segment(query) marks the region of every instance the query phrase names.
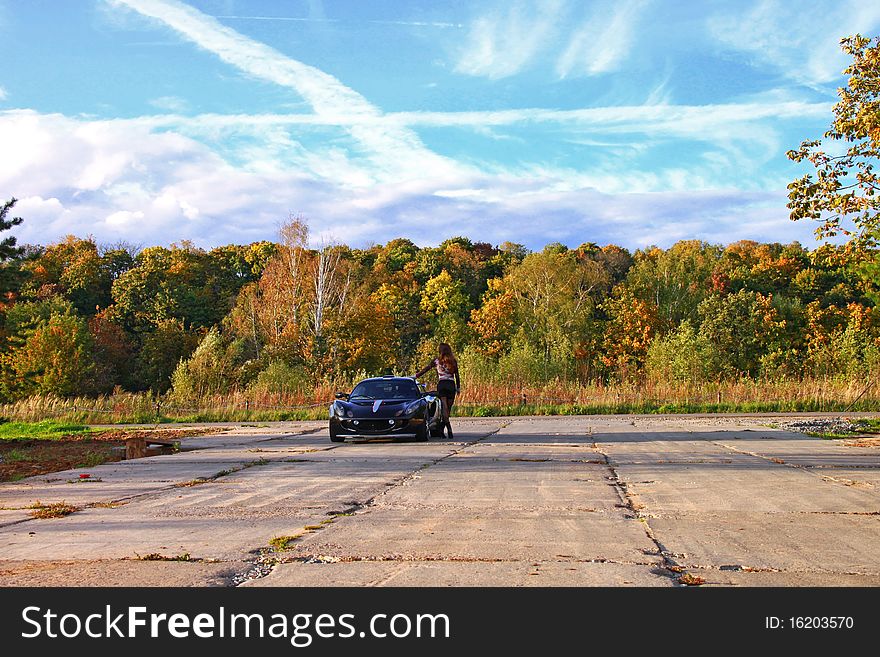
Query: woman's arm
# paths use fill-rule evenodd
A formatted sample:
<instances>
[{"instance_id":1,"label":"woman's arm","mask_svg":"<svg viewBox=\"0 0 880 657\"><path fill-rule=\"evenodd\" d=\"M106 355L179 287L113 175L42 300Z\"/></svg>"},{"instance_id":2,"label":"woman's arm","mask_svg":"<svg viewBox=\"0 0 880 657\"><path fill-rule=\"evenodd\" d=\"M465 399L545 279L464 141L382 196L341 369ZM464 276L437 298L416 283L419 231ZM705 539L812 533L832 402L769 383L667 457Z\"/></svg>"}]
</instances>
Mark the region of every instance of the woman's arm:
<instances>
[{"instance_id":1,"label":"woman's arm","mask_svg":"<svg viewBox=\"0 0 880 657\"><path fill-rule=\"evenodd\" d=\"M455 382L456 386L456 393L460 392L461 384L460 378L458 370L454 373Z\"/></svg>"},{"instance_id":2,"label":"woman's arm","mask_svg":"<svg viewBox=\"0 0 880 657\"><path fill-rule=\"evenodd\" d=\"M432 369L434 365L434 363L433 362L415 374L413 378L418 378Z\"/></svg>"}]
</instances>

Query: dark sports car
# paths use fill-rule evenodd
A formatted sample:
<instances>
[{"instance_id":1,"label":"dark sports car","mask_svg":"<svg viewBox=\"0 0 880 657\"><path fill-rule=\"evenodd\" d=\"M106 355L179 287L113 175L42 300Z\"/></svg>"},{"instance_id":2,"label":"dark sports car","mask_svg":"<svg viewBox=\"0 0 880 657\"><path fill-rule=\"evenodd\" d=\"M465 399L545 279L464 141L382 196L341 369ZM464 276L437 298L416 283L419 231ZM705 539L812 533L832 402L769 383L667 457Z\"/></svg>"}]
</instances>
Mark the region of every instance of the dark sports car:
<instances>
[{"instance_id":1,"label":"dark sports car","mask_svg":"<svg viewBox=\"0 0 880 657\"><path fill-rule=\"evenodd\" d=\"M441 416L442 412L440 400L431 392L424 392L416 380L410 377L385 376L365 379L358 383L350 394L336 393L336 399L329 408L329 425L330 437L333 442L342 442L347 437L403 437L408 436L417 441L426 441L429 435L442 436Z\"/></svg>"}]
</instances>

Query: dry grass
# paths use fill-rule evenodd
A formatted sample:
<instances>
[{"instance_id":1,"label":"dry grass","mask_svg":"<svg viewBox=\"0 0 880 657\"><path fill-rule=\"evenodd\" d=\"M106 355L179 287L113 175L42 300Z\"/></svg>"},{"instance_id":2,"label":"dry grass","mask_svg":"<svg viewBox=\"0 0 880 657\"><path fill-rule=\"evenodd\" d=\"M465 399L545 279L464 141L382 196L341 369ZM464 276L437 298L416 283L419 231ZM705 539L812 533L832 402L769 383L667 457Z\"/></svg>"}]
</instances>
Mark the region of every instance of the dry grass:
<instances>
[{"instance_id":1,"label":"dry grass","mask_svg":"<svg viewBox=\"0 0 880 657\"><path fill-rule=\"evenodd\" d=\"M697 586L705 584L705 579L699 576L695 576L689 573L684 573L678 579L679 583L689 586Z\"/></svg>"},{"instance_id":2,"label":"dry grass","mask_svg":"<svg viewBox=\"0 0 880 657\"><path fill-rule=\"evenodd\" d=\"M583 406L600 406L660 404L702 406L730 404L755 404L776 401L798 402L818 406L837 403L851 404L865 391L865 380L851 381L829 378L810 378L812 379L772 381L745 379L697 384L648 381L637 383L606 385L600 382L585 385L577 382L556 381L540 386L522 386L515 384L479 383L467 384L457 402L476 405L495 404L564 404ZM858 401L880 405L880 387L868 390Z\"/></svg>"},{"instance_id":3,"label":"dry grass","mask_svg":"<svg viewBox=\"0 0 880 657\"><path fill-rule=\"evenodd\" d=\"M556 380L543 385L521 385L516 382L502 382L467 380L455 406L454 414L466 416L549 414L745 412L828 412L880 410L880 386L867 388L864 380L843 380L836 378L809 378L772 381L746 379L697 384L648 381L612 384ZM82 397L66 399L54 396L37 396L0 406L0 415L10 420L34 422L49 419L83 424L233 421L237 422L326 419L328 405L337 389L349 389L346 385L321 384L309 392L287 393L260 393L241 391L201 398L197 401L176 399L171 396L121 392L95 398Z\"/></svg>"},{"instance_id":4,"label":"dry grass","mask_svg":"<svg viewBox=\"0 0 880 657\"><path fill-rule=\"evenodd\" d=\"M62 501L50 504L42 504L38 502L30 506L32 510L30 514L33 518L44 519L61 518L76 512L80 510L80 508Z\"/></svg>"}]
</instances>

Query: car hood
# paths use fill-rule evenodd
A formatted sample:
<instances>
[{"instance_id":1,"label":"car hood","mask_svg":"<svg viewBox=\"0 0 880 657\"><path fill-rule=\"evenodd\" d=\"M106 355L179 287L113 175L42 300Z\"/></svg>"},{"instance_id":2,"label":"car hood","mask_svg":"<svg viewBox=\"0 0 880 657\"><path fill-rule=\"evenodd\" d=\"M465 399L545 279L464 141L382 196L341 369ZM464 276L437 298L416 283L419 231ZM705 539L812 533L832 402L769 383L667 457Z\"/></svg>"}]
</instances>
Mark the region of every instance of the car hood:
<instances>
[{"instance_id":1,"label":"car hood","mask_svg":"<svg viewBox=\"0 0 880 657\"><path fill-rule=\"evenodd\" d=\"M389 417L394 415L404 407L419 399L415 399L368 400L344 401L340 402L346 409L351 411L354 417L375 418Z\"/></svg>"}]
</instances>

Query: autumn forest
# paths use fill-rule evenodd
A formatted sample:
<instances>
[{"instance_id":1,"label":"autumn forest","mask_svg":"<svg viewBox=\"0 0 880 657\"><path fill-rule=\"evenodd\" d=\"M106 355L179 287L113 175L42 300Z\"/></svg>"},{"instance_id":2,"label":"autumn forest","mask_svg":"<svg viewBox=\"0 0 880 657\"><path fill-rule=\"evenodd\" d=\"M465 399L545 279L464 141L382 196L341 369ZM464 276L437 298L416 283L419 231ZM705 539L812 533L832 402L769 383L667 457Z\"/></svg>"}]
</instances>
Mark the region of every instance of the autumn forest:
<instances>
[{"instance_id":1,"label":"autumn forest","mask_svg":"<svg viewBox=\"0 0 880 657\"><path fill-rule=\"evenodd\" d=\"M142 391L188 404L215 395L262 393L289 400L320 401L328 391L372 374L410 374L431 360L439 340L451 343L461 362L466 395L484 388L481 402L500 390L566 390L619 385L687 386L690 390L709 383L825 380L863 382L880 368L880 314L876 287L860 273L859 260L848 247L826 245L810 250L801 245L743 241L725 245L683 240L666 249L654 247L637 250L586 242L574 249L555 243L533 252L514 242L493 245L455 236L434 247L419 247L406 238L359 249L340 244L312 244L306 220L293 216L282 226L277 241L203 249L184 243L139 249L127 244L102 245L89 238L70 237L47 246L8 246L2 267L2 335L0 339L0 394L6 403L34 396L78 397ZM5 204L4 222L10 223L13 204Z\"/></svg>"}]
</instances>

